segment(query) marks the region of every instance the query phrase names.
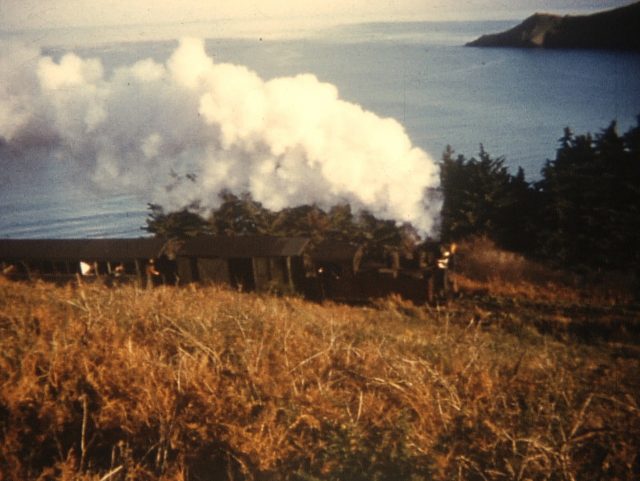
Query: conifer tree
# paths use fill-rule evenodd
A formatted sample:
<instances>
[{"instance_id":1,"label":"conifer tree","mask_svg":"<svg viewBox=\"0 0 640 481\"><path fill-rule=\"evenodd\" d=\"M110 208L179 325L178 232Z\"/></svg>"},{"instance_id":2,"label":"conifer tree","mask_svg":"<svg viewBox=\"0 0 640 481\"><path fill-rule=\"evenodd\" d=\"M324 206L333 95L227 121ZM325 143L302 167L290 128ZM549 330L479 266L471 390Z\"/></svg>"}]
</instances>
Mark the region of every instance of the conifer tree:
<instances>
[{"instance_id":1,"label":"conifer tree","mask_svg":"<svg viewBox=\"0 0 640 481\"><path fill-rule=\"evenodd\" d=\"M478 158L466 159L463 155L454 156L454 151L448 146L444 153L441 168L441 186L444 200L441 217L441 234L443 239L449 241L484 235L488 236L504 247L519 250L529 249L535 222L535 192L525 180L524 172L521 168L514 178L504 165L504 157L492 158L481 145Z\"/></svg>"},{"instance_id":2,"label":"conifer tree","mask_svg":"<svg viewBox=\"0 0 640 481\"><path fill-rule=\"evenodd\" d=\"M535 185L542 197L545 221L541 226L540 254L574 270L597 269L626 269L638 265L638 243L640 239L640 153L638 147L638 127L632 129L622 137L618 136L616 123L612 122L608 127L594 137L589 134L575 136L570 130L566 128L554 161L547 161L542 171L542 180Z\"/></svg>"}]
</instances>

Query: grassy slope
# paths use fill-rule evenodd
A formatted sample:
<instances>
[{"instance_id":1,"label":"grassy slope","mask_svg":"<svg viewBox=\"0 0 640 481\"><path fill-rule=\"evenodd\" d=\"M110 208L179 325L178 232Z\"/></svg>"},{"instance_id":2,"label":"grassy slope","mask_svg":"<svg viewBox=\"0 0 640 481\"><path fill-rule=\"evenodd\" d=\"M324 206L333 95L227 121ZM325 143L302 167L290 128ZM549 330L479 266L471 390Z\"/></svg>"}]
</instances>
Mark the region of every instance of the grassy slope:
<instances>
[{"instance_id":1,"label":"grassy slope","mask_svg":"<svg viewBox=\"0 0 640 481\"><path fill-rule=\"evenodd\" d=\"M640 469L640 400L638 343L632 339L585 339L571 335L573 303L546 300L543 304L522 293L492 295L486 281L483 293L440 307L415 307L392 297L369 307L318 305L294 298L273 298L212 288L162 288L147 290L125 287L25 285L0 280L0 479L79 479L83 480L150 479L178 480L221 479L563 479L634 479ZM616 308L585 306L587 321L592 308L601 322ZM628 326L636 322L635 314L623 310ZM465 278L466 286L482 283Z\"/></svg>"}]
</instances>

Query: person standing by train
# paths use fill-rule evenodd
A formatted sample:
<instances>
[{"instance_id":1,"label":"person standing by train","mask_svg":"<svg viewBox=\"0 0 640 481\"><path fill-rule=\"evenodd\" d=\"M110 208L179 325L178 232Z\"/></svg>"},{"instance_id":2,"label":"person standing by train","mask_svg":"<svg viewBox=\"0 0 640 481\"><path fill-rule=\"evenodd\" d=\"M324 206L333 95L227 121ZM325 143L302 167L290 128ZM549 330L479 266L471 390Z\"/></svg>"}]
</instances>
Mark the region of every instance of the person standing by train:
<instances>
[{"instance_id":1,"label":"person standing by train","mask_svg":"<svg viewBox=\"0 0 640 481\"><path fill-rule=\"evenodd\" d=\"M447 248L446 246L442 246L440 250L440 255L436 262L436 280L437 290L440 295L445 298L449 296L450 291L457 292L455 280L451 278L450 273L455 267L455 254L457 250L457 245L453 243Z\"/></svg>"},{"instance_id":2,"label":"person standing by train","mask_svg":"<svg viewBox=\"0 0 640 481\"><path fill-rule=\"evenodd\" d=\"M154 259L149 259L147 263L145 271L146 271L146 277L147 287L152 287L159 281L160 277L160 272L156 268Z\"/></svg>"}]
</instances>

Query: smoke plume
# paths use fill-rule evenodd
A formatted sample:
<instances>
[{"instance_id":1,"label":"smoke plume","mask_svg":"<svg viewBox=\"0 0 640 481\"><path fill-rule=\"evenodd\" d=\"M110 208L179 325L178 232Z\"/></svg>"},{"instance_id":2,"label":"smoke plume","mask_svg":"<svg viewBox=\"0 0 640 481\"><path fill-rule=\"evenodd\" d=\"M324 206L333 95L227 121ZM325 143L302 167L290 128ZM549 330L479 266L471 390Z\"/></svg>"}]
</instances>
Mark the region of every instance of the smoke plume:
<instances>
[{"instance_id":1,"label":"smoke plume","mask_svg":"<svg viewBox=\"0 0 640 481\"><path fill-rule=\"evenodd\" d=\"M219 192L224 189L237 193L249 191L255 199L271 210L311 203L326 207L341 202L369 210L378 217L410 222L425 234L431 231L440 206L437 201L426 202L425 191L438 185L438 166L424 151L413 146L403 127L394 119L382 118L340 98L336 87L309 74L265 80L243 66L215 62L206 52L202 40L183 39L165 64L148 59L117 68L107 76L100 60L67 53L57 61L31 48L4 45L0 54L0 145L16 153L27 163L33 149L45 147L59 163L78 167L96 186L149 192L152 200L169 208L179 208L199 199L206 206L216 207ZM171 173L192 173L189 181L169 183Z\"/></svg>"}]
</instances>

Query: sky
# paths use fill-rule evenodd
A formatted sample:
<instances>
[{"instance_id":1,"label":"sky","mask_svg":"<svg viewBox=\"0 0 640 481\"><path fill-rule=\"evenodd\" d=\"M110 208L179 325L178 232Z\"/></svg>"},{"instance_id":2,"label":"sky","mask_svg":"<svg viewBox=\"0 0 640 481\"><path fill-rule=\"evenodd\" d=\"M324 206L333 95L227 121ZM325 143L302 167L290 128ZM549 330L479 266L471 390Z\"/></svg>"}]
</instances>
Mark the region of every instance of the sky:
<instances>
[{"instance_id":1,"label":"sky","mask_svg":"<svg viewBox=\"0 0 640 481\"><path fill-rule=\"evenodd\" d=\"M117 26L151 24L184 23L210 21L246 22L252 25L265 25L272 29L371 21L501 19L518 19L535 12L582 13L625 5L634 2L626 0L456 0L343 0L103 0L0 0L0 30L6 31L78 27Z\"/></svg>"}]
</instances>

